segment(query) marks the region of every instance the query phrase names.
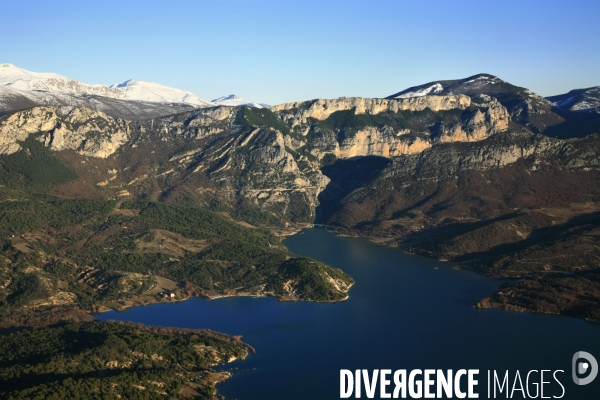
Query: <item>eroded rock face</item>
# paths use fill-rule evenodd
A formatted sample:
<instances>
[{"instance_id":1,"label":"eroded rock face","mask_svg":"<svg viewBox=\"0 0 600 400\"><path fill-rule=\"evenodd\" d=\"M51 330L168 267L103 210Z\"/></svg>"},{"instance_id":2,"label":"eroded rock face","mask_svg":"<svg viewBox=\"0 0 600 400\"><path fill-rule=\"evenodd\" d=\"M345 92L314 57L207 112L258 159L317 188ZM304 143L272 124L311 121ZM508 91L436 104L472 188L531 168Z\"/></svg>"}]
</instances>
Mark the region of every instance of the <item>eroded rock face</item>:
<instances>
[{"instance_id":1,"label":"eroded rock face","mask_svg":"<svg viewBox=\"0 0 600 400\"><path fill-rule=\"evenodd\" d=\"M484 141L475 143L451 143L437 145L418 154L396 157L374 177L349 193L337 203L337 207L330 206L334 211L324 223L355 229L374 235L395 233L402 234L406 233L403 223L408 219L419 222L429 227L441 224L455 223L459 224L481 220L490 220L517 212L521 213L545 207L563 207L572 203L591 202L598 198L597 182L600 169L600 137L592 135L584 139L560 140L530 133L506 133L493 136ZM524 240L523 234L510 230L517 240ZM333 184L346 177L330 175ZM508 240L506 236L499 236L501 241ZM526 233L524 228L514 228Z\"/></svg>"},{"instance_id":2,"label":"eroded rock face","mask_svg":"<svg viewBox=\"0 0 600 400\"><path fill-rule=\"evenodd\" d=\"M486 108L479 108L462 124L454 125L445 129L441 129L440 135L436 140L443 143L452 142L474 142L483 140L496 133L507 131L509 122L510 116L506 108L495 99L485 104Z\"/></svg>"},{"instance_id":3,"label":"eroded rock face","mask_svg":"<svg viewBox=\"0 0 600 400\"><path fill-rule=\"evenodd\" d=\"M304 162L302 169L291 154L286 151L284 137L281 132L270 129L263 130L257 129L247 134L240 136L230 143L225 151L206 155L203 161L213 164L217 163L224 165L210 174L214 179L218 179L254 203L266 207L273 207L282 211L286 216L297 218L301 216L310 220L314 217L314 211L318 204L317 197L329 182L328 178L321 174L318 163Z\"/></svg>"},{"instance_id":4,"label":"eroded rock face","mask_svg":"<svg viewBox=\"0 0 600 400\"><path fill-rule=\"evenodd\" d=\"M30 134L53 130L56 126L57 115L55 107L37 107L32 109L15 113L2 120L0 126L0 152L3 154L11 154L16 152L22 148L17 141L24 141Z\"/></svg>"},{"instance_id":5,"label":"eroded rock face","mask_svg":"<svg viewBox=\"0 0 600 400\"><path fill-rule=\"evenodd\" d=\"M318 195L330 180L321 174L318 160L309 160L303 157L297 159L290 151L290 137L278 130L268 127L251 128L237 124L236 119L239 109L234 107L217 107L136 123L131 127L134 133L129 147L146 151L143 147L158 144L163 150L172 146L177 149L172 152L166 163L155 174L176 187L183 181L204 178L211 182L212 189L197 187L196 193L213 192L219 199L234 202L241 198L264 209L294 220L313 221ZM138 181L131 187L134 191L136 186L151 178L147 177Z\"/></svg>"},{"instance_id":6,"label":"eroded rock face","mask_svg":"<svg viewBox=\"0 0 600 400\"><path fill-rule=\"evenodd\" d=\"M126 121L109 117L102 113L85 108L53 107L37 107L14 113L0 122L0 154L11 154L21 149L19 141L24 141L31 134L41 134L40 140L47 146L56 151L69 149L74 150L83 155L102 158L106 158L114 153L129 140L129 127Z\"/></svg>"},{"instance_id":7,"label":"eroded rock face","mask_svg":"<svg viewBox=\"0 0 600 400\"><path fill-rule=\"evenodd\" d=\"M387 127L380 128L374 127L366 127L342 138L341 140L335 132L323 130L318 131L321 136L312 140L311 145L315 147L310 153L321 160L326 154L331 154L335 155L337 159L346 159L355 157L370 156L377 156L389 158L405 154L411 154L418 153L426 149L431 147L431 141L420 137L415 137L406 133L405 131L396 132L393 128ZM302 142L298 143L291 140L287 147L294 149L304 146Z\"/></svg>"},{"instance_id":8,"label":"eroded rock face","mask_svg":"<svg viewBox=\"0 0 600 400\"><path fill-rule=\"evenodd\" d=\"M413 98L388 100L384 99L343 98L335 100L316 100L311 102L293 103L272 107L279 117L306 137L311 131L317 133L309 139L312 147L311 154L320 159L327 154L332 154L341 159L363 156L379 156L388 158L402 155L419 153L437 143L460 142L474 142L483 140L494 134L507 131L510 117L505 107L494 98L489 97L485 103L472 105L470 96L458 96L426 96ZM426 109L433 111L434 116L427 116L431 121L426 123L420 130L394 127L389 125L379 126L368 126L357 129L346 129L335 131L323 128L313 120L324 120L337 111L351 111L356 115L363 114L396 113L400 111L420 112ZM435 112L457 110L461 116L446 121L442 119L435 121ZM305 145L302 141L292 141L287 146L295 150ZM409 116L405 118L423 119L421 115Z\"/></svg>"},{"instance_id":9,"label":"eroded rock face","mask_svg":"<svg viewBox=\"0 0 600 400\"><path fill-rule=\"evenodd\" d=\"M340 159L350 158L360 156L379 156L388 158L406 154L419 153L425 149L431 147L431 142L419 137L413 137L409 135L396 134L393 130L385 127L382 130L374 127L369 127L359 131L352 138L344 138L342 142L337 144L334 154Z\"/></svg>"},{"instance_id":10,"label":"eroded rock face","mask_svg":"<svg viewBox=\"0 0 600 400\"><path fill-rule=\"evenodd\" d=\"M109 117L102 113L83 108L72 108L37 107L14 113L0 123L0 152L7 154L14 153L20 149L18 142L24 140L32 133L44 133L43 142L54 150L74 149L83 155L105 158L112 154L130 139L130 124L125 121ZM448 126L440 125L436 136L428 139L409 135L410 130L395 130L389 127L379 127L369 126L339 140L334 137L328 137L324 140L315 140L315 156L320 158L329 151L339 158L373 155L387 157L417 153L429 147L435 142L470 141L482 140L495 133L505 131L508 127L508 114L505 108L495 100L491 100L484 109L476 109L472 116L462 124L456 124ZM398 100L351 98L285 104L273 107L280 117L291 126L309 123L309 118L324 119L336 111L353 110L357 114L377 114L385 111L396 112L400 110L421 111L428 108L434 111L457 109L465 110L471 103L469 96L428 96ZM138 126L141 133L157 130L166 135L184 135L198 139L220 134L232 128L237 109L232 107L217 107L186 113L186 118L174 117L157 118ZM294 149L302 145L291 142L286 145Z\"/></svg>"},{"instance_id":11,"label":"eroded rock face","mask_svg":"<svg viewBox=\"0 0 600 400\"><path fill-rule=\"evenodd\" d=\"M300 124L306 124L309 118L323 120L330 116L333 112L355 109L356 114L369 114L374 115L385 111L396 112L401 110L414 111L421 111L427 108L436 111L455 109L466 109L471 103L470 97L463 95L455 96L427 96L404 99L382 99L360 98L355 97L334 99L334 100L319 99L311 101L290 103L278 105L271 107L272 111L279 113L284 121L289 123L293 127Z\"/></svg>"},{"instance_id":12,"label":"eroded rock face","mask_svg":"<svg viewBox=\"0 0 600 400\"><path fill-rule=\"evenodd\" d=\"M574 142L567 142L542 136L535 137L530 134L508 134L490 142L484 142L471 145L459 145L439 147L435 147L422 154L403 157L395 159L392 164L384 173L390 176L405 176L410 177L418 173L419 180L436 180L451 179L462 170L473 170L484 171L508 166L520 160L534 155L543 161L558 154L569 152L578 153L569 164L573 167L596 165L600 164L600 159L589 154L581 154L580 147Z\"/></svg>"},{"instance_id":13,"label":"eroded rock face","mask_svg":"<svg viewBox=\"0 0 600 400\"><path fill-rule=\"evenodd\" d=\"M506 147L499 153L486 146L474 146L467 152L446 145L457 142L477 142L508 130L509 115L505 107L491 97L480 103L471 103L470 96L428 96L397 100L348 98L287 104L273 107L269 118L283 120L291 127L297 124L310 130L310 135L269 123L268 118L258 121L245 120L238 107L214 107L143 121L126 121L109 117L102 113L82 108L39 107L14 113L0 120L0 153L9 154L20 150L20 143L31 134L40 134L39 139L53 150L73 150L84 156L104 158L117 154L121 168L143 166L123 173L124 185L119 188L132 195L141 195L151 187L157 191L170 191L183 186L183 191L201 192L208 189L224 200L234 202L243 199L274 213L296 221L312 221L319 203L318 197L331 182L321 171L324 157L330 154L339 160L368 156L396 159L408 156L402 163L418 163L423 154L441 145L439 162L427 165L433 175L453 174L455 151L460 153L461 165L470 165L476 168L497 168L536 152L545 151L547 145ZM385 112L392 123L369 123L342 130L331 129L317 122L338 111L376 115ZM113 176L107 177L97 187L117 186ZM396 124L394 112L405 119ZM412 123L412 119L425 121Z\"/></svg>"}]
</instances>

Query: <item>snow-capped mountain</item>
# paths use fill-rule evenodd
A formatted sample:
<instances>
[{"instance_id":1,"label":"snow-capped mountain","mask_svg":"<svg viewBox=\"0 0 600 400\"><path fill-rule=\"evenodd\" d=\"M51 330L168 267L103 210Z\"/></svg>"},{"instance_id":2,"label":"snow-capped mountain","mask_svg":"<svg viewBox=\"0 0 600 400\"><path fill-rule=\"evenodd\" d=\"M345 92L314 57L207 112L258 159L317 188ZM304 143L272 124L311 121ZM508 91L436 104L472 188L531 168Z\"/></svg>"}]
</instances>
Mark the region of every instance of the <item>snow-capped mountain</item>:
<instances>
[{"instance_id":1,"label":"snow-capped mountain","mask_svg":"<svg viewBox=\"0 0 600 400\"><path fill-rule=\"evenodd\" d=\"M438 94L443 91L443 86L439 83L434 83L433 85L426 87L413 88L415 90L408 89L400 94L397 95L393 98L403 98L420 97L428 95L433 95Z\"/></svg>"},{"instance_id":2,"label":"snow-capped mountain","mask_svg":"<svg viewBox=\"0 0 600 400\"><path fill-rule=\"evenodd\" d=\"M54 73L38 73L25 70L10 64L0 64L0 86L9 89L21 91L57 91L69 93L81 93L97 95L111 96L111 93L106 85L91 85L83 84L74 79L64 77Z\"/></svg>"},{"instance_id":3,"label":"snow-capped mountain","mask_svg":"<svg viewBox=\"0 0 600 400\"><path fill-rule=\"evenodd\" d=\"M229 106L246 106L260 108L268 107L268 105L256 103L257 102L247 101L240 97L234 94L229 94L231 95L221 97L213 100L210 102L216 105Z\"/></svg>"},{"instance_id":4,"label":"snow-capped mountain","mask_svg":"<svg viewBox=\"0 0 600 400\"><path fill-rule=\"evenodd\" d=\"M167 102L188 104L201 107L213 106L210 103L201 99L194 94L190 92L165 86L152 82L148 82L130 79L122 83L112 85L108 88L114 91L120 99L157 102Z\"/></svg>"},{"instance_id":5,"label":"snow-capped mountain","mask_svg":"<svg viewBox=\"0 0 600 400\"><path fill-rule=\"evenodd\" d=\"M581 138L590 133L590 129L598 125L590 124L588 129L574 128L572 124L566 123L566 119L574 121L574 119L558 109L551 98L547 99L526 88L517 86L490 74L478 74L462 79L433 81L422 85L411 87L386 98L391 99L400 99L424 96L434 96L465 95L470 97L472 106L484 109L488 108L491 102L499 102L506 110L515 124L526 127L530 131L556 137L573 137L578 134Z\"/></svg>"},{"instance_id":6,"label":"snow-capped mountain","mask_svg":"<svg viewBox=\"0 0 600 400\"><path fill-rule=\"evenodd\" d=\"M489 95L496 97L508 94L516 94L524 98L534 98L539 101L546 102L543 98L527 89L515 86L495 76L488 74L479 74L464 79L435 81L422 85L411 87L402 91L387 97L388 99L397 98L403 98L418 97L428 95L454 95L463 94L471 96L482 94Z\"/></svg>"},{"instance_id":7,"label":"snow-capped mountain","mask_svg":"<svg viewBox=\"0 0 600 400\"><path fill-rule=\"evenodd\" d=\"M177 113L196 108L222 106L238 106L242 105L261 108L266 105L244 100L235 95L226 96L209 102L202 99L191 92L154 83L131 79L121 83L109 86L101 84L88 84L54 73L39 73L26 70L10 64L0 64L0 112L12 111L41 105L85 107L103 112L114 117L130 119L142 119Z\"/></svg>"},{"instance_id":8,"label":"snow-capped mountain","mask_svg":"<svg viewBox=\"0 0 600 400\"><path fill-rule=\"evenodd\" d=\"M99 84L94 85L82 83L74 79L65 77L54 73L39 73L28 71L10 64L0 64L0 85L8 89L20 91L39 91L58 92L82 95L93 95L107 97L115 99L168 103L179 103L202 107L212 106L209 102L203 100L190 92L150 82L131 80L110 86Z\"/></svg>"},{"instance_id":9,"label":"snow-capped mountain","mask_svg":"<svg viewBox=\"0 0 600 400\"><path fill-rule=\"evenodd\" d=\"M600 113L600 86L583 89L572 90L565 94L547 97L547 99L553 102L558 106L572 111L583 112L591 112Z\"/></svg>"}]
</instances>

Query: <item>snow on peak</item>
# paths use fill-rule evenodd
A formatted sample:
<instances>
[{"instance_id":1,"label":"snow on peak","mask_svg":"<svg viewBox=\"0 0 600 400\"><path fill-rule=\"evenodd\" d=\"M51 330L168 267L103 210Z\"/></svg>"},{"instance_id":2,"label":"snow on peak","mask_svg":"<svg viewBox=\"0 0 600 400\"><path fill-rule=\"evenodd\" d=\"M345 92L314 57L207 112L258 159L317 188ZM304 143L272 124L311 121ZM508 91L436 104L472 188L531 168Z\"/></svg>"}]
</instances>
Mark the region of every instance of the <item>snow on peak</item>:
<instances>
[{"instance_id":1,"label":"snow on peak","mask_svg":"<svg viewBox=\"0 0 600 400\"><path fill-rule=\"evenodd\" d=\"M482 93L475 96L474 97L481 100L481 101L486 103L492 101L492 97L486 94L485 94Z\"/></svg>"},{"instance_id":2,"label":"snow on peak","mask_svg":"<svg viewBox=\"0 0 600 400\"><path fill-rule=\"evenodd\" d=\"M497 82L504 82L499 78L494 76L486 75L481 75L469 80L465 82L462 83L465 84L471 84L478 81L486 81L489 83L494 84Z\"/></svg>"},{"instance_id":3,"label":"snow on peak","mask_svg":"<svg viewBox=\"0 0 600 400\"><path fill-rule=\"evenodd\" d=\"M405 98L420 97L432 94L437 94L443 91L443 87L440 83L436 83L426 88L419 89L412 91L406 92L400 95L396 96L396 98Z\"/></svg>"},{"instance_id":4,"label":"snow on peak","mask_svg":"<svg viewBox=\"0 0 600 400\"><path fill-rule=\"evenodd\" d=\"M5 64L0 64L0 75L4 75L9 73L16 74L23 74L29 72L19 68L12 64L8 63L3 63Z\"/></svg>"},{"instance_id":5,"label":"snow on peak","mask_svg":"<svg viewBox=\"0 0 600 400\"><path fill-rule=\"evenodd\" d=\"M0 65L0 88L16 91L29 96L44 96L49 93L65 96L75 96L90 95L101 96L120 100L186 104L198 107L209 107L218 105L235 106L247 106L263 108L264 105L245 100L234 94L221 97L210 102L201 99L192 92L166 86L156 83L132 79L109 86L100 84L90 85L53 73L35 73L6 63Z\"/></svg>"},{"instance_id":6,"label":"snow on peak","mask_svg":"<svg viewBox=\"0 0 600 400\"><path fill-rule=\"evenodd\" d=\"M220 97L216 99L214 99L210 102L216 103L226 101L235 100L239 100L243 101L243 99L235 94L231 94L229 95Z\"/></svg>"},{"instance_id":7,"label":"snow on peak","mask_svg":"<svg viewBox=\"0 0 600 400\"><path fill-rule=\"evenodd\" d=\"M11 64L0 64L0 86L19 91L42 91L80 95L95 95L123 100L158 102L167 103L182 103L202 107L211 106L212 104L197 97L193 93L151 82L140 81L131 79L122 83L109 86L99 84L93 85L82 83L74 79L65 77L54 73L38 73L19 68Z\"/></svg>"},{"instance_id":8,"label":"snow on peak","mask_svg":"<svg viewBox=\"0 0 600 400\"><path fill-rule=\"evenodd\" d=\"M110 89L115 89L119 88L126 87L136 81L132 80L134 79L130 79L126 81L121 83L116 83L112 85L109 86Z\"/></svg>"},{"instance_id":9,"label":"snow on peak","mask_svg":"<svg viewBox=\"0 0 600 400\"><path fill-rule=\"evenodd\" d=\"M77 81L62 76L54 73L35 73L15 66L11 64L0 64L0 86L4 86L11 89L22 90L50 90L53 88L63 88L65 92L77 82Z\"/></svg>"},{"instance_id":10,"label":"snow on peak","mask_svg":"<svg viewBox=\"0 0 600 400\"><path fill-rule=\"evenodd\" d=\"M182 103L198 106L210 106L210 103L199 98L191 92L178 89L151 82L130 79L122 83L111 85L109 88L114 91L119 98L125 100L137 100L153 102Z\"/></svg>"},{"instance_id":11,"label":"snow on peak","mask_svg":"<svg viewBox=\"0 0 600 400\"><path fill-rule=\"evenodd\" d=\"M240 97L234 94L229 95L220 97L211 101L214 105L229 106L248 106L258 108L263 108L264 105L251 101L247 101Z\"/></svg>"}]
</instances>

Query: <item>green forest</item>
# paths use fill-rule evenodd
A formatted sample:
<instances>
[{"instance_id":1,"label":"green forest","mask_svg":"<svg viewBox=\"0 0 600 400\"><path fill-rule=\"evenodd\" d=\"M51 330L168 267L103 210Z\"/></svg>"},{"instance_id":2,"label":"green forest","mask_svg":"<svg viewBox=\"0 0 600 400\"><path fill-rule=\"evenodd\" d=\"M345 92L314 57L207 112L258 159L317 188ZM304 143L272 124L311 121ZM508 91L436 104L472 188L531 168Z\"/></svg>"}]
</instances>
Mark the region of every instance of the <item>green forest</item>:
<instances>
[{"instance_id":1,"label":"green forest","mask_svg":"<svg viewBox=\"0 0 600 400\"><path fill-rule=\"evenodd\" d=\"M237 288L256 290L261 285L267 288L267 293L277 296L290 296L284 289L284 284L291 279L296 287L293 297L306 300L333 301L347 297L329 283L328 277L339 275L350 284L352 280L338 270L290 253L276 237L260 230L247 228L208 209L175 207L151 202L124 202L117 210L115 201L95 200L59 200L39 196L17 201L0 202L0 233L3 238L3 251L0 261L0 279L7 283L0 291L0 313L33 304L44 304L44 300L68 293L73 303L86 310L110 302L137 298L153 286L153 275L165 277L198 294L230 293ZM156 237L166 237L161 243Z\"/></svg>"},{"instance_id":2,"label":"green forest","mask_svg":"<svg viewBox=\"0 0 600 400\"><path fill-rule=\"evenodd\" d=\"M219 374L212 367L233 357L243 359L253 349L236 338L204 330L190 330L167 328L156 328L133 324L70 321L47 327L32 329L23 329L4 336L0 342L0 397L6 399L112 399L116 398L137 399L153 399L176 398L183 392L197 398L211 398L214 394L213 382L219 379Z\"/></svg>"}]
</instances>

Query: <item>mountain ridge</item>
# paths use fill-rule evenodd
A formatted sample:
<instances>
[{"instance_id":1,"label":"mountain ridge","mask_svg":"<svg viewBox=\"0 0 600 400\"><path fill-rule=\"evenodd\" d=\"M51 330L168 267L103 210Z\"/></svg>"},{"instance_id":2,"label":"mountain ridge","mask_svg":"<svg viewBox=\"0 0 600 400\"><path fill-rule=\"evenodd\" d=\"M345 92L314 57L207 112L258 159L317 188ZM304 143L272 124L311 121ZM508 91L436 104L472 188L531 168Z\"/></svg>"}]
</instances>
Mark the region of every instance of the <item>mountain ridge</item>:
<instances>
[{"instance_id":1,"label":"mountain ridge","mask_svg":"<svg viewBox=\"0 0 600 400\"><path fill-rule=\"evenodd\" d=\"M600 113L600 86L581 89L575 89L561 95L548 96L547 99L553 102L558 106L565 108L571 111Z\"/></svg>"},{"instance_id":2,"label":"mountain ridge","mask_svg":"<svg viewBox=\"0 0 600 400\"><path fill-rule=\"evenodd\" d=\"M13 90L25 91L40 90L89 95L95 95L122 100L145 101L151 101L167 103L179 103L197 106L209 106L210 103L199 98L192 93L178 89L172 88L152 82L141 81L130 79L122 83L109 86L98 84L85 84L74 79L65 77L55 73L39 73L28 71L10 64L0 64L0 85Z\"/></svg>"},{"instance_id":3,"label":"mountain ridge","mask_svg":"<svg viewBox=\"0 0 600 400\"><path fill-rule=\"evenodd\" d=\"M216 99L211 100L211 104L212 103L216 105L231 106L235 107L240 106L246 106L258 108L264 108L269 106L265 104L261 104L251 101L247 101L239 96L235 94L231 94L229 95L223 96Z\"/></svg>"},{"instance_id":4,"label":"mountain ridge","mask_svg":"<svg viewBox=\"0 0 600 400\"><path fill-rule=\"evenodd\" d=\"M101 84L88 84L54 73L41 73L33 72L6 63L0 65L0 112L8 112L35 106L73 106L84 107L103 112L114 117L130 119L143 119L182 112L194 108L213 107L219 105L238 106L243 105L261 108L265 105L235 97L224 96L222 101L205 101L191 92L170 87L156 83L132 79L108 86Z\"/></svg>"},{"instance_id":5,"label":"mountain ridge","mask_svg":"<svg viewBox=\"0 0 600 400\"><path fill-rule=\"evenodd\" d=\"M600 109L600 91L595 88L583 89L566 94L545 98L528 89L514 85L490 74L481 73L463 79L445 80L434 81L420 85L414 86L386 97L388 99L394 99L413 98L428 95L437 96L461 94L470 96L475 101L486 101L491 98L495 98L506 107L514 123L536 133L543 133L549 136L565 138L572 137L582 137L588 134L600 131L600 118L594 116L588 117L581 115L581 111L589 111L598 114L597 110Z\"/></svg>"}]
</instances>

